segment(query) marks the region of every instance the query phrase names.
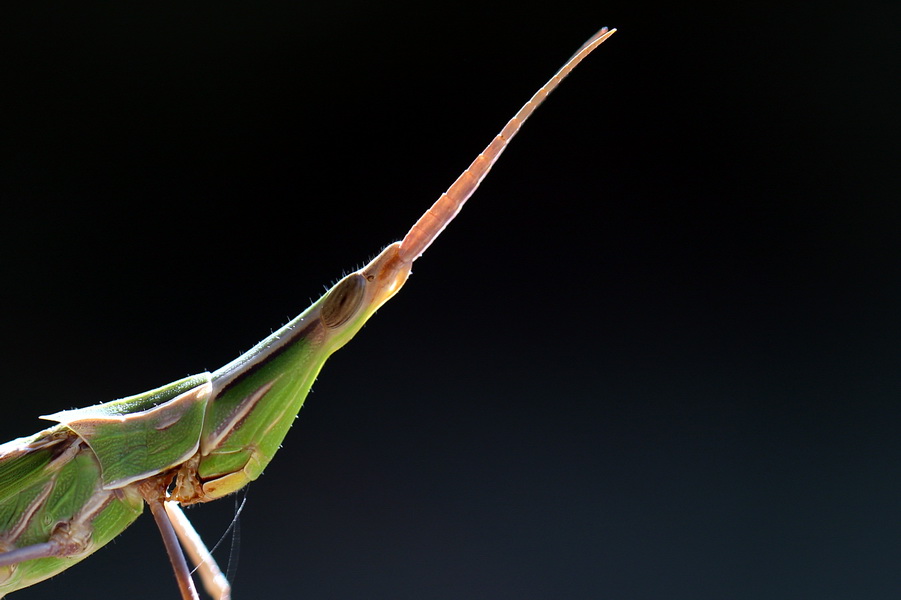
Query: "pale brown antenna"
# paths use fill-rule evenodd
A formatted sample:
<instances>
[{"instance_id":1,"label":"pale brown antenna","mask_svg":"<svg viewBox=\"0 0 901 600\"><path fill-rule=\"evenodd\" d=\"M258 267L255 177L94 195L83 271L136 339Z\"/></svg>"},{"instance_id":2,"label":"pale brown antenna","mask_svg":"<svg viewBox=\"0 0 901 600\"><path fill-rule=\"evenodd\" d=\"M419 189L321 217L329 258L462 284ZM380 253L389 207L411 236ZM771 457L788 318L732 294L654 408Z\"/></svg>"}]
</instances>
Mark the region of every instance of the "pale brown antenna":
<instances>
[{"instance_id":1,"label":"pale brown antenna","mask_svg":"<svg viewBox=\"0 0 901 600\"><path fill-rule=\"evenodd\" d=\"M522 125L531 114L557 86L587 55L614 33L616 29L609 30L605 27L588 40L544 86L537 91L532 97L516 114L486 148L458 178L450 187L414 225L403 239L399 252L399 257L409 263L421 256L428 247L454 218L488 173Z\"/></svg>"}]
</instances>

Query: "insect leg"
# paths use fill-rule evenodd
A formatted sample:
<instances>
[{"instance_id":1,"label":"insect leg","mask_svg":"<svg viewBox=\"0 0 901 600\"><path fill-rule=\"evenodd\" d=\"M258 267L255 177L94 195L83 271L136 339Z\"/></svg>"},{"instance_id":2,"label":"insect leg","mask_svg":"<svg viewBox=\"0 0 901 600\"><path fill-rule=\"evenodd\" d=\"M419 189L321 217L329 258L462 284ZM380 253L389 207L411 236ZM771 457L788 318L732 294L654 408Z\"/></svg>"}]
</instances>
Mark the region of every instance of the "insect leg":
<instances>
[{"instance_id":1,"label":"insect leg","mask_svg":"<svg viewBox=\"0 0 901 600\"><path fill-rule=\"evenodd\" d=\"M73 519L59 524L49 537L48 541L0 552L0 567L15 565L30 560L54 557L75 557L84 552L91 538L93 531L91 525L80 520Z\"/></svg>"},{"instance_id":2,"label":"insect leg","mask_svg":"<svg viewBox=\"0 0 901 600\"><path fill-rule=\"evenodd\" d=\"M180 507L176 502L165 502L164 506L177 536L198 572L204 588L210 596L219 600L231 600L231 587L227 579L220 569L214 558Z\"/></svg>"},{"instance_id":3,"label":"insect leg","mask_svg":"<svg viewBox=\"0 0 901 600\"><path fill-rule=\"evenodd\" d=\"M59 544L50 541L20 548L5 552L0 553L0 567L17 564L26 561L41 558L67 556Z\"/></svg>"},{"instance_id":4,"label":"insect leg","mask_svg":"<svg viewBox=\"0 0 901 600\"><path fill-rule=\"evenodd\" d=\"M160 531L168 555L170 559L183 600L200 600L184 555L171 522L164 505L165 484L160 485L157 481L151 480L141 484L141 492L150 509Z\"/></svg>"}]
</instances>

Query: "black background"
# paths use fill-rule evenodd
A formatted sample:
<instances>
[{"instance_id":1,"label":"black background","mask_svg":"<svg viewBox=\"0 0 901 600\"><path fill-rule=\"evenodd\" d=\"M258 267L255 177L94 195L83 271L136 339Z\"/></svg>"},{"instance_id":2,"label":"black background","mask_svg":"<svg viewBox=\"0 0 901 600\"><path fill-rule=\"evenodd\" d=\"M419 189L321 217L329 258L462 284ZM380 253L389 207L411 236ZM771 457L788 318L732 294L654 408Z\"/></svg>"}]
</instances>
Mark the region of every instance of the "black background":
<instances>
[{"instance_id":1,"label":"black background","mask_svg":"<svg viewBox=\"0 0 901 600\"><path fill-rule=\"evenodd\" d=\"M3 345L2 440L40 429L36 416L135 393L227 362L302 309L329 283L399 237L541 84L600 26L619 28L537 112L458 219L420 261L410 282L324 370L278 457L250 490L242 518L235 598L611 598L895 598L901 590L901 439L901 319L899 169L897 4L667 3L562 1L542 4L461 2L60 3L7 6L0 24L0 161ZM146 515L115 542L72 570L14 598L178 597L153 520ZM210 544L227 528L236 504L226 500L189 511Z\"/></svg>"}]
</instances>

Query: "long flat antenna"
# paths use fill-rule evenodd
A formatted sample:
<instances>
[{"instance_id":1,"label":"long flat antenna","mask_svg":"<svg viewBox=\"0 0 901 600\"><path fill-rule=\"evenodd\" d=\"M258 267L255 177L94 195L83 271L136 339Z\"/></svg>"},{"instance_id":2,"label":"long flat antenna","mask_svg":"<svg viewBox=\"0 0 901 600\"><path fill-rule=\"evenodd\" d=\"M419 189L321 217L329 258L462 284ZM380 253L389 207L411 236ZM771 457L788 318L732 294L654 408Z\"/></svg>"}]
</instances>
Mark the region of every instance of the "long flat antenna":
<instances>
[{"instance_id":1,"label":"long flat antenna","mask_svg":"<svg viewBox=\"0 0 901 600\"><path fill-rule=\"evenodd\" d=\"M423 214L406 235L401 243L399 255L402 260L409 263L421 256L424 252L458 213L466 201L470 198L522 125L532 113L559 84L582 60L617 30L604 27L581 47L547 83L536 92L528 102L524 105L485 149L434 204L430 209Z\"/></svg>"}]
</instances>

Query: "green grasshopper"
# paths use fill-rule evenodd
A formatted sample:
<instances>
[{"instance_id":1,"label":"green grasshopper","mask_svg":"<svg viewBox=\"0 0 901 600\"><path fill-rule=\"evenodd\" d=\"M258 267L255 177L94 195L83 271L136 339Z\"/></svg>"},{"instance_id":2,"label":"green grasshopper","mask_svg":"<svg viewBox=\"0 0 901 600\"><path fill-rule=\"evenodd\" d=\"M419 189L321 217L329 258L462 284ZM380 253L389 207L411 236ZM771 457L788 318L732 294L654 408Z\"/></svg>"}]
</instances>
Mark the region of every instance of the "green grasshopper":
<instances>
[{"instance_id":1,"label":"green grasshopper","mask_svg":"<svg viewBox=\"0 0 901 600\"><path fill-rule=\"evenodd\" d=\"M199 600L184 551L195 566L207 594L220 600L230 599L230 585L179 506L212 501L241 489L261 474L279 448L327 357L347 343L382 304L392 297L408 279L412 265L457 214L529 116L581 60L616 31L604 28L597 33L529 100L457 180L412 227L402 241L389 245L365 267L344 277L299 316L220 370L188 377L149 392L82 409L64 411L41 417L58 424L41 432L0 445L0 597L56 575L98 550L132 523L147 504L161 532L183 600Z\"/></svg>"}]
</instances>

